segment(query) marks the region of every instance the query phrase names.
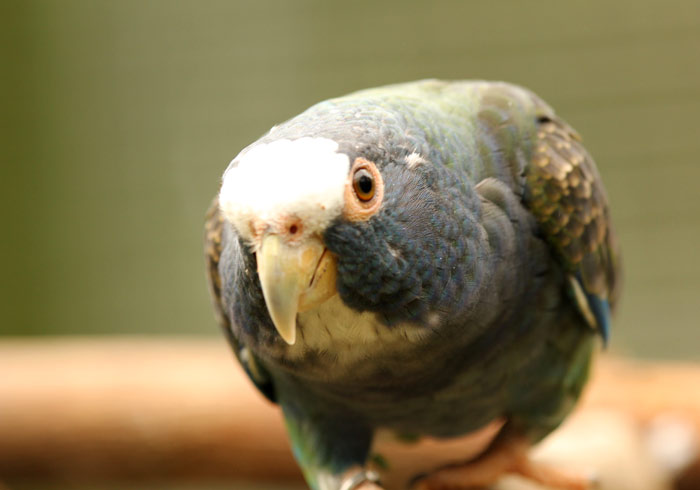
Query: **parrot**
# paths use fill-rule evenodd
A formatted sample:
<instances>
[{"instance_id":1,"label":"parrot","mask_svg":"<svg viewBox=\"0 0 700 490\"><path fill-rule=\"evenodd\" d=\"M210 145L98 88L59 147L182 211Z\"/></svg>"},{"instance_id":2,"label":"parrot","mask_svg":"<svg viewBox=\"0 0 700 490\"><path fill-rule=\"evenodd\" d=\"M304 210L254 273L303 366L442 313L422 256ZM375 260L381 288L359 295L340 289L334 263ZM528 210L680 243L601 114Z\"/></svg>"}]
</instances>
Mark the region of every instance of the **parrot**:
<instances>
[{"instance_id":1,"label":"parrot","mask_svg":"<svg viewBox=\"0 0 700 490\"><path fill-rule=\"evenodd\" d=\"M593 159L583 147L581 137L536 94L513 83L485 81L446 81L431 79L367 89L321 102L272 129L240 152L225 169L218 192L206 216L205 239L206 268L216 314L236 358L259 391L281 409L293 454L310 488L317 490L381 489L382 466L391 467L374 448L387 434L407 446L421 440L450 441L496 427L475 456L445 463L413 476L410 485L427 490L488 487L510 472L552 488L585 489L591 479L531 460L528 451L562 423L575 405L585 385L597 346L608 344L612 312L619 295L621 279L620 252L611 221L607 194Z\"/></svg>"}]
</instances>

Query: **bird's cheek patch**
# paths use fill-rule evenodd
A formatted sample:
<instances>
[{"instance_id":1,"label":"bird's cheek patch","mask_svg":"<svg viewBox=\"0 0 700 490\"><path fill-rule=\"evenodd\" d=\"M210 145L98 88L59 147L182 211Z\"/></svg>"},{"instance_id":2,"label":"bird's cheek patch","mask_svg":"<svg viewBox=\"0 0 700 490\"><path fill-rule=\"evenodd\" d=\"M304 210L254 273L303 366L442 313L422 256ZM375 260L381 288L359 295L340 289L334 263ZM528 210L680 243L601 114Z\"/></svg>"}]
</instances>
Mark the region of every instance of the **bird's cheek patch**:
<instances>
[{"instance_id":1,"label":"bird's cheek patch","mask_svg":"<svg viewBox=\"0 0 700 490\"><path fill-rule=\"evenodd\" d=\"M381 174L374 163L361 157L355 160L349 173L346 181L344 195L344 206L343 213L346 218L351 221L363 221L367 220L379 210L383 199L384 191L384 186Z\"/></svg>"}]
</instances>

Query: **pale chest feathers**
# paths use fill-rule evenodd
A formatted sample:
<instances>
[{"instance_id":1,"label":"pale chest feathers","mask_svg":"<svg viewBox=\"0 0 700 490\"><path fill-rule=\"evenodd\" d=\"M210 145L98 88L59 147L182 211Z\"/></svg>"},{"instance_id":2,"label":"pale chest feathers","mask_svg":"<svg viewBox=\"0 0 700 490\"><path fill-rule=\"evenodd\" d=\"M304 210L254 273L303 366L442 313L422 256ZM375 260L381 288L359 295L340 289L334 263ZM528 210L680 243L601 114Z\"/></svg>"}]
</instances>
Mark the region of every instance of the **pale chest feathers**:
<instances>
[{"instance_id":1,"label":"pale chest feathers","mask_svg":"<svg viewBox=\"0 0 700 490\"><path fill-rule=\"evenodd\" d=\"M297 342L293 345L285 347L284 357L291 360L302 358L310 351L333 354L335 368L352 365L358 361L379 355L383 352L399 352L413 348L431 334L431 329L419 325L402 324L389 327L380 322L374 313L366 312L358 312L346 306L337 294L316 308L298 315L297 324L299 328ZM430 319L436 324L439 319L436 315Z\"/></svg>"}]
</instances>

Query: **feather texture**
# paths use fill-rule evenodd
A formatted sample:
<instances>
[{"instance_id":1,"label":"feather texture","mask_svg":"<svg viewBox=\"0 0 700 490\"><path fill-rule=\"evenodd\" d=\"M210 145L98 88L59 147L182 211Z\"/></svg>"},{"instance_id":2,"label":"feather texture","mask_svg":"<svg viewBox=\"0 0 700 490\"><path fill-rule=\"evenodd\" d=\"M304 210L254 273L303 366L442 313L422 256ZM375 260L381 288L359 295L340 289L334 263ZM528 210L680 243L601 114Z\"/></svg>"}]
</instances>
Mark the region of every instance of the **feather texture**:
<instances>
[{"instance_id":1,"label":"feather texture","mask_svg":"<svg viewBox=\"0 0 700 490\"><path fill-rule=\"evenodd\" d=\"M220 321L241 363L262 392L282 406L295 453L312 488L338 488L344 470L367 463L373 435L380 429L418 436L455 437L479 430L495 420L506 419L506 429L536 442L556 427L574 405L587 378L595 328L607 339L610 309L619 293L619 258L605 194L598 172L576 133L533 93L510 84L487 82L445 82L431 80L367 90L321 103L275 128L241 153L251 154L275 141L320 138L334 142L340 161L362 159L375 165L383 180L383 200L375 215L359 222L346 217L337 206L321 206L303 219L324 225L318 236L337 263L336 296L319 306L296 316L299 342L291 347L280 339L268 313L257 274L256 256L246 223L254 218L221 214L216 201L208 215L205 239L210 286ZM273 163L255 161L260 168L232 187L244 188L261 203L267 188L296 185L294 167L284 170L285 180L271 187L265 183L276 175L265 170L299 162L300 154L287 162L282 152ZM277 192L274 208L282 215L289 207ZM330 190L323 190L323 198L336 203Z\"/></svg>"}]
</instances>

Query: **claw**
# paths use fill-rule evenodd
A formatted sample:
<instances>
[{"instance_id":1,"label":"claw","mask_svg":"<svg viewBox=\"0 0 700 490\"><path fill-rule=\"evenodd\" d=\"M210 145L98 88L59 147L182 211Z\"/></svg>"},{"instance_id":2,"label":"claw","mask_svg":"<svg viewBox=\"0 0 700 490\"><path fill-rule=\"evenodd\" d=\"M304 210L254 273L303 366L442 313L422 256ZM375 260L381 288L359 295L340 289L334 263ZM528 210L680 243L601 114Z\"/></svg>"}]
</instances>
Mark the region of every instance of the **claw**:
<instances>
[{"instance_id":1,"label":"claw","mask_svg":"<svg viewBox=\"0 0 700 490\"><path fill-rule=\"evenodd\" d=\"M597 487L597 481L582 475L564 472L546 464L532 461L528 456L530 443L520 438L510 438L502 440L495 444L479 457L463 464L443 467L417 481L414 486L413 490L464 490L474 488L488 487L494 484L505 474L518 474L525 478L549 488L561 490L592 490Z\"/></svg>"}]
</instances>

